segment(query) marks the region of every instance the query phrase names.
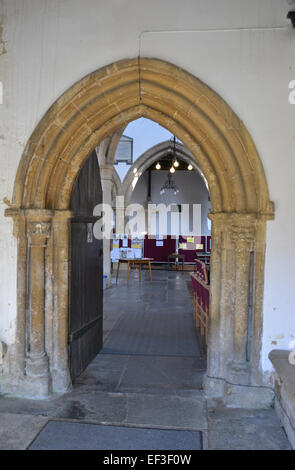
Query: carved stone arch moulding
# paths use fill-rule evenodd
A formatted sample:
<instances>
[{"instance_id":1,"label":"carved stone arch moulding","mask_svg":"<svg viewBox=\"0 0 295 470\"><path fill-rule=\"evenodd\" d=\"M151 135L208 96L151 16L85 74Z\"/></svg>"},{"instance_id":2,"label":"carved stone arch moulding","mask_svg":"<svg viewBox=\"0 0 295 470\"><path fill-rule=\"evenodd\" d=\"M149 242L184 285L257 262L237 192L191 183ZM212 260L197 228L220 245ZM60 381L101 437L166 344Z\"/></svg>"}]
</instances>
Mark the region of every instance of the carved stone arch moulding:
<instances>
[{"instance_id":1,"label":"carved stone arch moulding","mask_svg":"<svg viewBox=\"0 0 295 470\"><path fill-rule=\"evenodd\" d=\"M0 387L3 392L43 397L53 392L65 392L71 385L69 376L67 342L69 306L68 302L70 222L73 213L69 211L72 192L79 172L91 151L104 139L137 118L144 117L154 120L167 129L183 142L208 182L212 207L212 275L207 377L205 383L205 392L212 397L217 397L236 404L238 393L241 406L256 396L264 403L271 398L263 385L263 376L260 366L264 259L266 220L273 217L273 205L270 201L264 170L254 144L244 125L222 98L202 82L183 70L167 62L144 58L119 61L90 74L71 87L58 99L41 120L27 143L16 175L12 205L5 213L15 219L15 234L18 238L18 303L16 340L5 355ZM249 314L249 292L254 293Z\"/></svg>"}]
</instances>

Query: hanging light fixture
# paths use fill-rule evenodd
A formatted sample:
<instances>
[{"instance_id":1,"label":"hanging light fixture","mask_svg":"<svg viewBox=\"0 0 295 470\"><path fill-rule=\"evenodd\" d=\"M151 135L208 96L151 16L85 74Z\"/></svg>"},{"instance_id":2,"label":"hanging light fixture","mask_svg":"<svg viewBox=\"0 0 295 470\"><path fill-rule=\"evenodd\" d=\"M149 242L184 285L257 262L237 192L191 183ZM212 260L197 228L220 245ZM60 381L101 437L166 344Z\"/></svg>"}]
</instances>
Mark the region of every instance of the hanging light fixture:
<instances>
[{"instance_id":1,"label":"hanging light fixture","mask_svg":"<svg viewBox=\"0 0 295 470\"><path fill-rule=\"evenodd\" d=\"M193 167L190 163L187 168L189 171L193 170Z\"/></svg>"},{"instance_id":2,"label":"hanging light fixture","mask_svg":"<svg viewBox=\"0 0 295 470\"><path fill-rule=\"evenodd\" d=\"M173 192L175 196L179 191L179 189L178 187L172 179L172 177L170 173L168 173L168 177L166 181L162 187L161 188L160 193L161 195L165 193L166 191L166 190L170 191L174 191Z\"/></svg>"},{"instance_id":3,"label":"hanging light fixture","mask_svg":"<svg viewBox=\"0 0 295 470\"><path fill-rule=\"evenodd\" d=\"M173 163L173 167L178 168L179 164L178 159L177 161L176 150L176 139L174 135L172 140L173 144L173 147L172 152L174 159ZM175 172L173 171L169 170L173 173Z\"/></svg>"},{"instance_id":4,"label":"hanging light fixture","mask_svg":"<svg viewBox=\"0 0 295 470\"><path fill-rule=\"evenodd\" d=\"M158 170L162 169L161 168L161 166L159 162L158 161L155 168Z\"/></svg>"},{"instance_id":5,"label":"hanging light fixture","mask_svg":"<svg viewBox=\"0 0 295 470\"><path fill-rule=\"evenodd\" d=\"M172 175L177 170L175 170L179 165L179 163L176 156L176 139L174 135L172 140L173 143L173 147L171 153L173 158L172 159L172 165L169 170L166 181L161 188L160 193L162 196L168 189L168 191L172 191L175 196L178 192L179 194L179 189L175 182L172 179Z\"/></svg>"}]
</instances>

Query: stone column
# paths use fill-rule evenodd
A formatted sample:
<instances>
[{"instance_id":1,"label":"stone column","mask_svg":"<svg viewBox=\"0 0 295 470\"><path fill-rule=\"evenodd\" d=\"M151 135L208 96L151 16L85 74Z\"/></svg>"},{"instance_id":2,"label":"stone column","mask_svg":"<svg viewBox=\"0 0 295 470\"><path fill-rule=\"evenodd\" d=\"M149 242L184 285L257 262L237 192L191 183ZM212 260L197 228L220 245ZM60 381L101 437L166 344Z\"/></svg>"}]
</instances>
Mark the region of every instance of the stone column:
<instances>
[{"instance_id":1,"label":"stone column","mask_svg":"<svg viewBox=\"0 0 295 470\"><path fill-rule=\"evenodd\" d=\"M52 338L53 350L51 364L52 386L53 392L58 392L60 393L68 391L71 387L71 382L68 359L68 334L69 312L69 295L70 269L70 241L71 219L74 215L71 211L65 210L56 210L52 221L53 237L53 288L54 294L53 317L53 340Z\"/></svg>"},{"instance_id":2,"label":"stone column","mask_svg":"<svg viewBox=\"0 0 295 470\"><path fill-rule=\"evenodd\" d=\"M152 203L152 201L151 197L147 197L145 208L145 230L148 235L152 234L151 233L152 224L150 223L153 221L149 220L149 205L153 204Z\"/></svg>"},{"instance_id":3,"label":"stone column","mask_svg":"<svg viewBox=\"0 0 295 470\"><path fill-rule=\"evenodd\" d=\"M113 165L102 165L100 168L101 182L102 186L103 200L103 204L108 204L111 208L112 204L112 179ZM106 285L108 288L111 283L111 272L110 249L110 245L111 241L108 239L103 239L103 273L107 276Z\"/></svg>"},{"instance_id":4,"label":"stone column","mask_svg":"<svg viewBox=\"0 0 295 470\"><path fill-rule=\"evenodd\" d=\"M211 234L212 238L211 264L210 273L210 310L209 321L210 321L209 332L207 358L207 372L210 377L219 377L220 373L220 309L221 287L221 279L222 275L221 266L222 240L222 224L218 223L212 215L210 213L210 218L212 221L212 230Z\"/></svg>"},{"instance_id":5,"label":"stone column","mask_svg":"<svg viewBox=\"0 0 295 470\"><path fill-rule=\"evenodd\" d=\"M224 380L226 374L225 365L231 356L231 351L227 340L231 333L229 326L231 314L231 291L233 271L232 266L232 258L230 250L231 246L229 242L228 230L229 220L228 214L223 213L209 214L212 224L212 232L211 230L212 241L210 279L210 302L209 325L209 332L207 356L207 374L204 380L204 389L208 398L224 397L225 391L225 384Z\"/></svg>"},{"instance_id":6,"label":"stone column","mask_svg":"<svg viewBox=\"0 0 295 470\"><path fill-rule=\"evenodd\" d=\"M28 283L29 293L28 297L29 329L29 341L26 362L26 374L29 380L28 387L31 385L35 396L47 396L49 393L49 376L48 357L45 350L45 251L48 239L51 235L51 226L52 212L47 210L26 210L27 222L27 232L29 247Z\"/></svg>"},{"instance_id":7,"label":"stone column","mask_svg":"<svg viewBox=\"0 0 295 470\"><path fill-rule=\"evenodd\" d=\"M125 215L125 200L123 195L118 195L116 196L115 207L115 232L118 234L124 234L125 232L126 223L127 221Z\"/></svg>"},{"instance_id":8,"label":"stone column","mask_svg":"<svg viewBox=\"0 0 295 470\"><path fill-rule=\"evenodd\" d=\"M248 384L249 380L249 364L247 360L248 325L249 305L250 261L250 254L253 249L254 235L254 231L249 227L238 227L232 226L232 239L235 255L235 291L234 314L234 338L233 345L234 351L233 361L231 362L229 370L230 378L233 382L240 384Z\"/></svg>"}]
</instances>

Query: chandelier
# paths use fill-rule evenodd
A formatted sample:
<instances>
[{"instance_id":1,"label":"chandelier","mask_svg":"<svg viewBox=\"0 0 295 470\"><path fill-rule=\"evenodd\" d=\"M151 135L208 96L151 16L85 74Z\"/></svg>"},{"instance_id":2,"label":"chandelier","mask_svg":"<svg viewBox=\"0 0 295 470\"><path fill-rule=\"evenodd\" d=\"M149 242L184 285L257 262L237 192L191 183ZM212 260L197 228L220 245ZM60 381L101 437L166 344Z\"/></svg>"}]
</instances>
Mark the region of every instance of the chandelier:
<instances>
[{"instance_id":1,"label":"chandelier","mask_svg":"<svg viewBox=\"0 0 295 470\"><path fill-rule=\"evenodd\" d=\"M165 190L173 191L174 195L175 195L179 192L179 188L178 187L172 179L172 177L170 173L168 173L168 177L166 181L161 188L160 193L162 195L167 191Z\"/></svg>"},{"instance_id":2,"label":"chandelier","mask_svg":"<svg viewBox=\"0 0 295 470\"><path fill-rule=\"evenodd\" d=\"M173 148L171 154L172 152L173 161L172 165L169 171L168 176L166 181L161 188L160 193L162 195L167 191L165 190L171 191L176 195L179 191L178 187L172 179L172 178L171 174L175 172L175 168L179 167L179 162L177 161L176 152L176 140L175 135L172 140L173 144Z\"/></svg>"}]
</instances>

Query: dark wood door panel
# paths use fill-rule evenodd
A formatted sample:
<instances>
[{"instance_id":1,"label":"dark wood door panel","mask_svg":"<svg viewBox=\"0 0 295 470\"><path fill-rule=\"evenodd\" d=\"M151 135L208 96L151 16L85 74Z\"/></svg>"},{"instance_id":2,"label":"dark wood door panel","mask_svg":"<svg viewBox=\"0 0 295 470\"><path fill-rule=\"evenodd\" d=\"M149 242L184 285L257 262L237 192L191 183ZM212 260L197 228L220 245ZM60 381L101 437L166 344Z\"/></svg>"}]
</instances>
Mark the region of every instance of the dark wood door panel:
<instances>
[{"instance_id":1,"label":"dark wood door panel","mask_svg":"<svg viewBox=\"0 0 295 470\"><path fill-rule=\"evenodd\" d=\"M100 350L102 346L103 318L103 252L102 241L94 238L92 230L94 224L97 219L92 216L94 206L102 201L102 195L100 177L96 154L94 152L89 158L82 169L75 187L72 200L72 209L75 214L71 224L71 282L69 332L69 345L70 367L72 380L79 376Z\"/></svg>"}]
</instances>

